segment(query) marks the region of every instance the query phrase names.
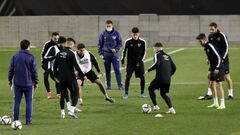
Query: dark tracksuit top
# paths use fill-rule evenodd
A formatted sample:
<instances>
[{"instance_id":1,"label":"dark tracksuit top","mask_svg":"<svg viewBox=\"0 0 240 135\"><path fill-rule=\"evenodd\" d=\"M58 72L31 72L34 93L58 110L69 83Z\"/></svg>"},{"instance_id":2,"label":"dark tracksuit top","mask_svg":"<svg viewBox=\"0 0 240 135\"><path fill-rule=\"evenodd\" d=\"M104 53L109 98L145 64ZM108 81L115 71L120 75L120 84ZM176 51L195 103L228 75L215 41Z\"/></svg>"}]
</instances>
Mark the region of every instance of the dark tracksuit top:
<instances>
[{"instance_id":1,"label":"dark tracksuit top","mask_svg":"<svg viewBox=\"0 0 240 135\"><path fill-rule=\"evenodd\" d=\"M171 58L171 57L162 50L161 50L156 53L155 52L154 59L154 64L148 69L148 73L149 72L153 70L156 70L156 74L155 79L158 80L159 83L168 84L170 84L171 80L171 76L175 73L176 69L176 67Z\"/></svg>"},{"instance_id":2,"label":"dark tracksuit top","mask_svg":"<svg viewBox=\"0 0 240 135\"><path fill-rule=\"evenodd\" d=\"M76 79L75 72L74 74L74 69L76 69L81 76L84 76L77 62L76 56L74 52L69 48L68 47L61 50L57 55L54 64L54 75L60 82L63 81L70 81L74 79Z\"/></svg>"},{"instance_id":3,"label":"dark tracksuit top","mask_svg":"<svg viewBox=\"0 0 240 135\"><path fill-rule=\"evenodd\" d=\"M50 47L57 45L56 44L54 41L50 40L45 43L41 53L41 60L43 69L50 69L51 67L50 62L45 61L44 57L47 52L48 51Z\"/></svg>"},{"instance_id":4,"label":"dark tracksuit top","mask_svg":"<svg viewBox=\"0 0 240 135\"><path fill-rule=\"evenodd\" d=\"M217 32L209 35L208 39L209 43L210 43L215 46L216 49L217 47L217 51L218 50L222 60L226 60L224 59L228 60L228 47L229 47L227 38L224 33L223 33L218 30Z\"/></svg>"},{"instance_id":5,"label":"dark tracksuit top","mask_svg":"<svg viewBox=\"0 0 240 135\"><path fill-rule=\"evenodd\" d=\"M215 69L219 69L221 65L221 58L218 51L215 46L208 42L207 42L205 46L204 44L204 49L208 59L210 63L210 70L212 73Z\"/></svg>"},{"instance_id":6,"label":"dark tracksuit top","mask_svg":"<svg viewBox=\"0 0 240 135\"><path fill-rule=\"evenodd\" d=\"M55 46L50 47L46 53L45 54L43 58L43 61L48 62L50 62L50 67L52 71L53 69L53 64L55 60L57 53L61 51L59 50L63 50L61 49L63 48L57 45L53 45Z\"/></svg>"},{"instance_id":7,"label":"dark tracksuit top","mask_svg":"<svg viewBox=\"0 0 240 135\"><path fill-rule=\"evenodd\" d=\"M140 38L137 40L132 39L134 38L130 38L126 40L125 43L122 53L122 58L121 63L124 64L124 60L127 52L127 64L130 65L128 64L132 65L136 65L136 64L144 61L146 53L146 41L144 39Z\"/></svg>"}]
</instances>

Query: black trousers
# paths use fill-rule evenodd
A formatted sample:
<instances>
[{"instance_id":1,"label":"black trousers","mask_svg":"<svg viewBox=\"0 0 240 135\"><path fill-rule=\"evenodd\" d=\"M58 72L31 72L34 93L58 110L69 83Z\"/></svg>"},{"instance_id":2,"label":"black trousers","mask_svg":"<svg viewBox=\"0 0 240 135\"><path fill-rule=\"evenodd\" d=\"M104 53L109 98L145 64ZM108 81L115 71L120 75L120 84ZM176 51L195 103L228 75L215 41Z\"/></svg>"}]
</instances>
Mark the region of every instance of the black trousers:
<instances>
[{"instance_id":1,"label":"black trousers","mask_svg":"<svg viewBox=\"0 0 240 135\"><path fill-rule=\"evenodd\" d=\"M50 69L46 69L48 70L44 70L44 84L47 91L47 92L51 92L50 89L50 88L49 79L48 81L49 76L50 76L52 80L56 80L54 78L53 71ZM60 89L61 89L59 84L57 83L55 83L56 91L57 94L60 94Z\"/></svg>"}]
</instances>

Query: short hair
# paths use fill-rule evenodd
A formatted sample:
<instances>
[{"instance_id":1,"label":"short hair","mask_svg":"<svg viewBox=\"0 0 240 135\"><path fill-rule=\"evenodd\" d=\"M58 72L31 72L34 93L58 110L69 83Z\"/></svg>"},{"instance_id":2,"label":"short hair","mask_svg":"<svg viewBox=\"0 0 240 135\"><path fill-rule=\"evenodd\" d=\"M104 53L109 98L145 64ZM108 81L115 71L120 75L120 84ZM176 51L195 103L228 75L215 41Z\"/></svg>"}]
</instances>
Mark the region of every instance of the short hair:
<instances>
[{"instance_id":1,"label":"short hair","mask_svg":"<svg viewBox=\"0 0 240 135\"><path fill-rule=\"evenodd\" d=\"M52 34L52 38L54 36L59 36L59 33L57 32L53 32Z\"/></svg>"},{"instance_id":2,"label":"short hair","mask_svg":"<svg viewBox=\"0 0 240 135\"><path fill-rule=\"evenodd\" d=\"M162 43L160 42L156 42L154 45L154 47L163 47Z\"/></svg>"},{"instance_id":3,"label":"short hair","mask_svg":"<svg viewBox=\"0 0 240 135\"><path fill-rule=\"evenodd\" d=\"M20 44L20 48L24 50L25 50L30 46L30 42L27 40L25 39L21 41Z\"/></svg>"},{"instance_id":4,"label":"short hair","mask_svg":"<svg viewBox=\"0 0 240 135\"><path fill-rule=\"evenodd\" d=\"M76 41L72 38L70 37L65 40L67 41L72 41L75 45Z\"/></svg>"},{"instance_id":5,"label":"short hair","mask_svg":"<svg viewBox=\"0 0 240 135\"><path fill-rule=\"evenodd\" d=\"M112 20L107 20L105 24L113 24Z\"/></svg>"},{"instance_id":6,"label":"short hair","mask_svg":"<svg viewBox=\"0 0 240 135\"><path fill-rule=\"evenodd\" d=\"M206 35L204 33L200 33L196 38L198 40L206 39Z\"/></svg>"},{"instance_id":7,"label":"short hair","mask_svg":"<svg viewBox=\"0 0 240 135\"><path fill-rule=\"evenodd\" d=\"M213 22L212 22L208 25L211 27L217 28L218 27L217 23Z\"/></svg>"},{"instance_id":8,"label":"short hair","mask_svg":"<svg viewBox=\"0 0 240 135\"><path fill-rule=\"evenodd\" d=\"M133 27L132 29L132 33L139 33L139 31L138 27Z\"/></svg>"},{"instance_id":9,"label":"short hair","mask_svg":"<svg viewBox=\"0 0 240 135\"><path fill-rule=\"evenodd\" d=\"M85 48L85 45L83 43L79 43L77 46L77 50L79 50Z\"/></svg>"},{"instance_id":10,"label":"short hair","mask_svg":"<svg viewBox=\"0 0 240 135\"><path fill-rule=\"evenodd\" d=\"M58 42L59 44L64 43L66 42L66 38L64 36L60 36L58 40Z\"/></svg>"}]
</instances>

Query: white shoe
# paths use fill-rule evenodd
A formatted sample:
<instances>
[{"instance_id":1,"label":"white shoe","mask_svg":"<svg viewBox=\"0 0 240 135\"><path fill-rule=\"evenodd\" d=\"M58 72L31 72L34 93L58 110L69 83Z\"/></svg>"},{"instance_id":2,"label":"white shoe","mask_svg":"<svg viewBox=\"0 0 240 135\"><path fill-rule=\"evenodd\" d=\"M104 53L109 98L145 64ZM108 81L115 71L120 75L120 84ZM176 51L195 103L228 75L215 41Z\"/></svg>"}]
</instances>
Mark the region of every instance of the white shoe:
<instances>
[{"instance_id":1,"label":"white shoe","mask_svg":"<svg viewBox=\"0 0 240 135\"><path fill-rule=\"evenodd\" d=\"M77 112L82 112L82 110L76 107L74 111Z\"/></svg>"},{"instance_id":2,"label":"white shoe","mask_svg":"<svg viewBox=\"0 0 240 135\"><path fill-rule=\"evenodd\" d=\"M69 115L74 118L77 119L79 118L77 117L76 113L69 111L68 114Z\"/></svg>"},{"instance_id":3,"label":"white shoe","mask_svg":"<svg viewBox=\"0 0 240 135\"><path fill-rule=\"evenodd\" d=\"M174 108L173 107L169 109L166 113L169 114L176 114L176 112Z\"/></svg>"},{"instance_id":4,"label":"white shoe","mask_svg":"<svg viewBox=\"0 0 240 135\"><path fill-rule=\"evenodd\" d=\"M62 113L62 110L60 116L63 120L65 117L65 112L63 111Z\"/></svg>"},{"instance_id":5,"label":"white shoe","mask_svg":"<svg viewBox=\"0 0 240 135\"><path fill-rule=\"evenodd\" d=\"M224 105L220 105L217 109L219 110L224 109L227 107Z\"/></svg>"},{"instance_id":6,"label":"white shoe","mask_svg":"<svg viewBox=\"0 0 240 135\"><path fill-rule=\"evenodd\" d=\"M161 109L160 108L158 105L154 105L153 107L153 111L157 111Z\"/></svg>"}]
</instances>

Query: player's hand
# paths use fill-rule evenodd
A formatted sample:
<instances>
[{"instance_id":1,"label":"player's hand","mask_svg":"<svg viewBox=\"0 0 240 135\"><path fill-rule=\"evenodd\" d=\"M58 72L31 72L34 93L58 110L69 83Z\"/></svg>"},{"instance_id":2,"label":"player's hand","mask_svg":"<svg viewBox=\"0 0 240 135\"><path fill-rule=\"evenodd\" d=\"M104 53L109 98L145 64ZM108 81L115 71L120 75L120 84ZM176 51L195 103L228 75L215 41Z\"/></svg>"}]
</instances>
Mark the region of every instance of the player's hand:
<instances>
[{"instance_id":1,"label":"player's hand","mask_svg":"<svg viewBox=\"0 0 240 135\"><path fill-rule=\"evenodd\" d=\"M114 53L116 53L116 49L112 49L110 50Z\"/></svg>"},{"instance_id":2,"label":"player's hand","mask_svg":"<svg viewBox=\"0 0 240 135\"><path fill-rule=\"evenodd\" d=\"M54 78L57 83L61 83L60 82L56 77Z\"/></svg>"},{"instance_id":3,"label":"player's hand","mask_svg":"<svg viewBox=\"0 0 240 135\"><path fill-rule=\"evenodd\" d=\"M99 56L103 59L104 58L102 54Z\"/></svg>"},{"instance_id":4,"label":"player's hand","mask_svg":"<svg viewBox=\"0 0 240 135\"><path fill-rule=\"evenodd\" d=\"M218 74L219 73L219 69L215 69L214 72L216 74Z\"/></svg>"},{"instance_id":5,"label":"player's hand","mask_svg":"<svg viewBox=\"0 0 240 135\"><path fill-rule=\"evenodd\" d=\"M13 88L12 81L9 81L8 83L10 90L11 92Z\"/></svg>"},{"instance_id":6,"label":"player's hand","mask_svg":"<svg viewBox=\"0 0 240 135\"><path fill-rule=\"evenodd\" d=\"M34 90L35 92L38 87L38 84L34 84L33 89L34 87Z\"/></svg>"},{"instance_id":7,"label":"player's hand","mask_svg":"<svg viewBox=\"0 0 240 135\"><path fill-rule=\"evenodd\" d=\"M102 72L98 72L97 78L98 76L99 78L102 77L103 73L102 75Z\"/></svg>"},{"instance_id":8,"label":"player's hand","mask_svg":"<svg viewBox=\"0 0 240 135\"><path fill-rule=\"evenodd\" d=\"M210 63L208 59L206 61L207 65L211 64Z\"/></svg>"},{"instance_id":9,"label":"player's hand","mask_svg":"<svg viewBox=\"0 0 240 135\"><path fill-rule=\"evenodd\" d=\"M86 76L84 76L84 80L88 81L86 80L88 80Z\"/></svg>"},{"instance_id":10,"label":"player's hand","mask_svg":"<svg viewBox=\"0 0 240 135\"><path fill-rule=\"evenodd\" d=\"M149 74L148 73L147 69L144 74L145 75Z\"/></svg>"}]
</instances>

